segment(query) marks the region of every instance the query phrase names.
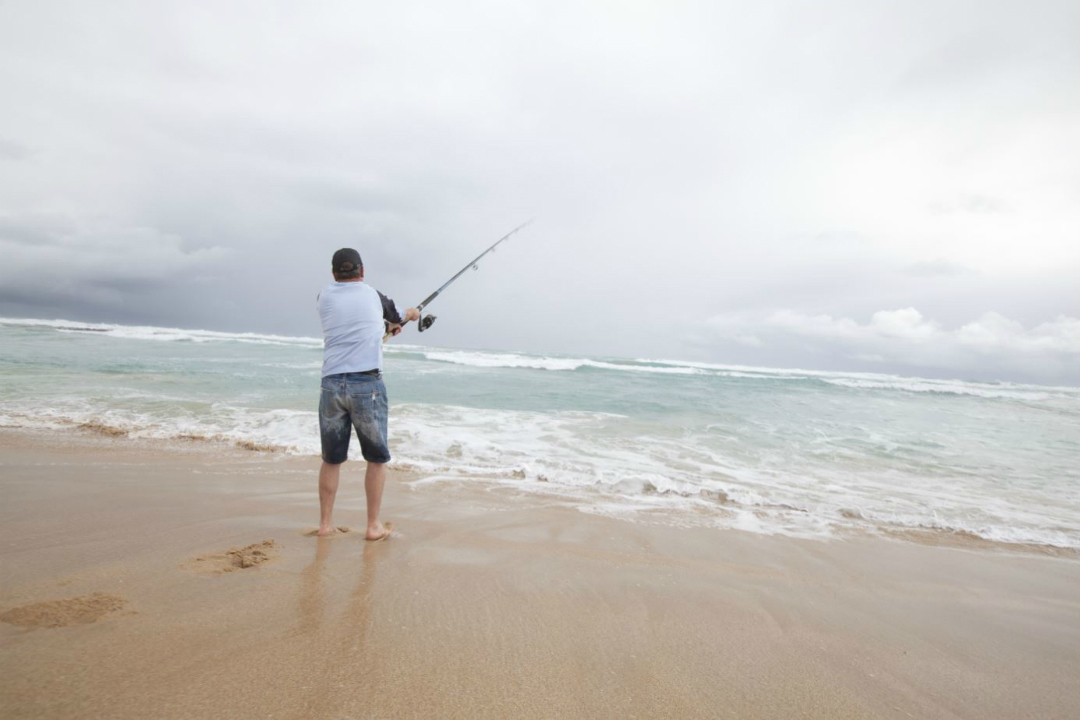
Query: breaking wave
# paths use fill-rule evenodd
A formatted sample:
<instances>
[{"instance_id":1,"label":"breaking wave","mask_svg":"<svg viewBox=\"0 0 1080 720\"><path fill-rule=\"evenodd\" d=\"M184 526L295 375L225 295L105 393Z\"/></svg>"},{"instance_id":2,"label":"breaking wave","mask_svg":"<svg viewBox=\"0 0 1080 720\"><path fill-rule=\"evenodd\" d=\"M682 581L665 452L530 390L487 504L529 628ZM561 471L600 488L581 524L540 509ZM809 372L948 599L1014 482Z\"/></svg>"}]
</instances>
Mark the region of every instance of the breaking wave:
<instances>
[{"instance_id":1,"label":"breaking wave","mask_svg":"<svg viewBox=\"0 0 1080 720\"><path fill-rule=\"evenodd\" d=\"M195 330L147 326L135 326L99 323L86 323L63 320L40 320L0 318L0 325L33 328L47 328L64 333L84 333L124 339L166 342L188 342L199 343L228 341L245 343L313 347L322 347L323 342L320 338L288 336L253 333L234 333L204 330Z\"/></svg>"},{"instance_id":2,"label":"breaking wave","mask_svg":"<svg viewBox=\"0 0 1080 720\"><path fill-rule=\"evenodd\" d=\"M416 355L433 362L484 369L519 369L561 372L585 370L794 382L816 381L856 391L891 391L964 395L990 399L1038 401L1056 398L1080 401L1080 388L1007 383L991 383L956 380L943 380L875 373L774 368L662 359L600 359L524 353L433 348L394 342L383 349L389 356ZM218 331L51 320L0 318L0 326L49 329L63 333L89 334L131 340L197 343L226 342L306 348L322 348L321 338L253 333L234 333Z\"/></svg>"},{"instance_id":3,"label":"breaking wave","mask_svg":"<svg viewBox=\"0 0 1080 720\"><path fill-rule=\"evenodd\" d=\"M586 358L573 358L506 353L470 351L440 350L423 350L422 353L427 360L481 368L522 368L557 371L571 371L586 368L621 371L687 375L700 374L705 372L692 368L652 366L595 360Z\"/></svg>"}]
</instances>

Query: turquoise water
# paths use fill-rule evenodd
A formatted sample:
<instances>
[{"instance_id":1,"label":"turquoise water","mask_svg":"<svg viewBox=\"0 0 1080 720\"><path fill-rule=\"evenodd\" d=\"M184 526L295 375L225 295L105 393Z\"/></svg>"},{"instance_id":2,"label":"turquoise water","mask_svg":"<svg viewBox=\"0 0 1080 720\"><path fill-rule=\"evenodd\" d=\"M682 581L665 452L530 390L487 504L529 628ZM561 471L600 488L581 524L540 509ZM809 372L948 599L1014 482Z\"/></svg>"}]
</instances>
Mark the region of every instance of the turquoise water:
<instances>
[{"instance_id":1,"label":"turquoise water","mask_svg":"<svg viewBox=\"0 0 1080 720\"><path fill-rule=\"evenodd\" d=\"M391 445L396 464L418 470L437 481L502 483L562 497L584 511L622 517L735 527L751 531L817 537L884 528L968 531L993 540L1080 548L1080 388L915 379L888 375L755 368L657 360L635 360L438 349L394 343L386 345L385 372L391 403ZM0 426L62 429L89 423L125 431L132 437L194 437L267 446L302 455L318 454L317 406L321 348L320 339L65 322L0 319Z\"/></svg>"}]
</instances>

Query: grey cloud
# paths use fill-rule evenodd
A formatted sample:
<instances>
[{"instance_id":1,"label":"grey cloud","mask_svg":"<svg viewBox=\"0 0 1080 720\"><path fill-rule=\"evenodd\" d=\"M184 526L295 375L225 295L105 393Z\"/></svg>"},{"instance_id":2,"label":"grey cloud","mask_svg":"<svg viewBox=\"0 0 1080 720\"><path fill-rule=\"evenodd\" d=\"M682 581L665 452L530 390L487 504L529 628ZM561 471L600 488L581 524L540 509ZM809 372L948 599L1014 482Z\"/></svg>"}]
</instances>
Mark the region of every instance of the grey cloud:
<instances>
[{"instance_id":1,"label":"grey cloud","mask_svg":"<svg viewBox=\"0 0 1080 720\"><path fill-rule=\"evenodd\" d=\"M1051 2L1035 13L1014 2L935 4L682 3L627 6L587 2L566 10L535 4L428 6L337 3L254 14L232 5L175 7L32 3L0 9L0 92L7 99L0 137L34 141L32 162L7 162L0 179L2 313L46 312L89 319L310 335L318 332L311 304L338 246L358 247L374 284L406 304L417 302L507 229L534 215L538 223L439 300L440 325L427 341L443 345L643 356L685 354L694 359L796 365L805 357L845 368L857 361L839 339L799 335L787 344L750 327L707 328L706 318L737 313L758 317L780 307L809 316L865 318L882 308L917 307L950 328L993 309L1030 327L1056 315L1080 316L1080 300L1067 290L1080 269L1080 213L1063 159L1080 151L1080 92L1066 67L1080 45L1075 4ZM67 296L36 289L21 278L62 251L80 253L87 275Z\"/></svg>"},{"instance_id":2,"label":"grey cloud","mask_svg":"<svg viewBox=\"0 0 1080 720\"><path fill-rule=\"evenodd\" d=\"M0 137L0 160L13 161L22 161L31 158L35 153L31 146Z\"/></svg>"},{"instance_id":3,"label":"grey cloud","mask_svg":"<svg viewBox=\"0 0 1080 720\"><path fill-rule=\"evenodd\" d=\"M99 221L94 226L75 230L64 230L47 225L55 219L9 219L0 230L0 249L8 259L0 269L0 281L12 303L49 306L62 301L84 304L119 305L134 292L143 292L202 265L217 262L228 256L228 251L219 247L189 249L180 237L146 227L134 227ZM47 279L62 277L62 282ZM46 227L35 227L35 221Z\"/></svg>"},{"instance_id":4,"label":"grey cloud","mask_svg":"<svg viewBox=\"0 0 1080 720\"><path fill-rule=\"evenodd\" d=\"M59 243L59 239L42 226L39 221L22 221L7 217L0 217L0 242L12 245L28 245L32 246L53 245Z\"/></svg>"}]
</instances>

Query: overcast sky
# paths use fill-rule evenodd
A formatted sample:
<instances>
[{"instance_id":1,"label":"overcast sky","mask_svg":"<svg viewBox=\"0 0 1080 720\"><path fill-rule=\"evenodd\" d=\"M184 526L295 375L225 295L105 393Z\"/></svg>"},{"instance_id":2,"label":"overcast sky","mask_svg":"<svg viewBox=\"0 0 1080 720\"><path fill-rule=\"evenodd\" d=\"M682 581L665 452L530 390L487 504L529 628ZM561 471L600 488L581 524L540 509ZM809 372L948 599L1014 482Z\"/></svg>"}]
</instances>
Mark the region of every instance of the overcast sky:
<instances>
[{"instance_id":1,"label":"overcast sky","mask_svg":"<svg viewBox=\"0 0 1080 720\"><path fill-rule=\"evenodd\" d=\"M0 315L319 335L314 296L329 279L329 256L342 245L359 249L371 283L405 305L417 303L491 242L529 217L537 220L430 307L441 318L429 334L404 338L443 346L686 359L759 365L1080 383L1080 4L1074 0L970 1L671 2L476 3L70 2L0 0Z\"/></svg>"}]
</instances>

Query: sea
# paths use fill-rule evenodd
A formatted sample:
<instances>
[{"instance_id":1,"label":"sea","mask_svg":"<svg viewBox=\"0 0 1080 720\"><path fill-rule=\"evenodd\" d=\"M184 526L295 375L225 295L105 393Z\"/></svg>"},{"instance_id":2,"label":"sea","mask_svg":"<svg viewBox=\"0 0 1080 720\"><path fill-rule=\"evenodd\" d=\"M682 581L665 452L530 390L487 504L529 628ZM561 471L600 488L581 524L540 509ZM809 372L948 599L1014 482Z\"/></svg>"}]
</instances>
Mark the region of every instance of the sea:
<instances>
[{"instance_id":1,"label":"sea","mask_svg":"<svg viewBox=\"0 0 1080 720\"><path fill-rule=\"evenodd\" d=\"M1044 548L1080 549L1080 388L935 379L860 372L831 372L680 361L440 348L407 344L396 338L385 345L384 372L390 400L390 442L394 466L416 473L423 481L510 486L593 513L633 521L715 526L757 533L824 539L860 534L932 533ZM279 455L318 456L318 410L322 342L320 338L45 320L0 318L0 426L192 442L222 443Z\"/></svg>"}]
</instances>

